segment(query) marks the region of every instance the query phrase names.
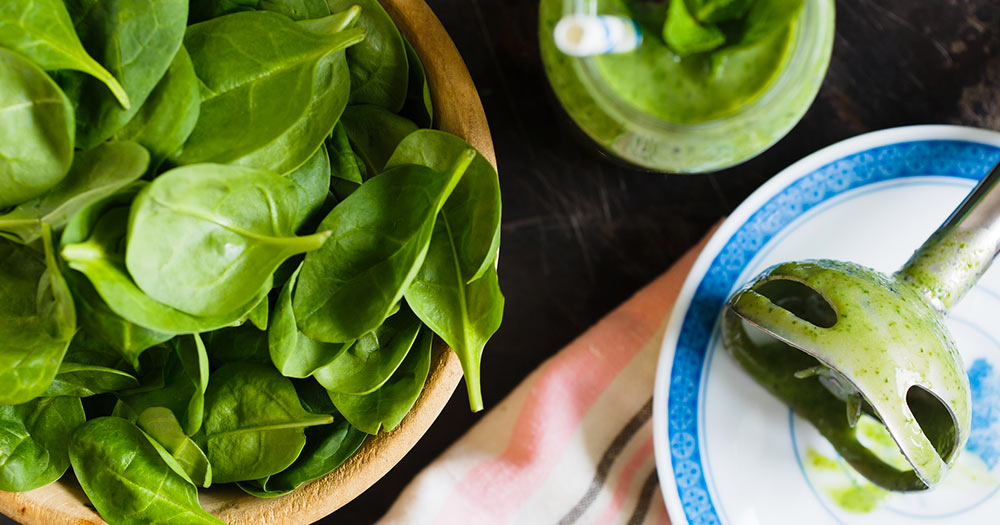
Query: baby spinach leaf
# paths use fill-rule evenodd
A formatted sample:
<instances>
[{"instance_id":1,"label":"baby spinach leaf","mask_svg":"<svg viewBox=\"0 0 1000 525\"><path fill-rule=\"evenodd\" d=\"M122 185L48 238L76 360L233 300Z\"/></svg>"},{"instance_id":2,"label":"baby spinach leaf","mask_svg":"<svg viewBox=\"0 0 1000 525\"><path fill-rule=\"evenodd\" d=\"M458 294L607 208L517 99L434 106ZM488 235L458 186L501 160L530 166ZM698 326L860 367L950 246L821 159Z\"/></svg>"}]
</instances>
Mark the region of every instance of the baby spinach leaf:
<instances>
[{"instance_id":1,"label":"baby spinach leaf","mask_svg":"<svg viewBox=\"0 0 1000 525\"><path fill-rule=\"evenodd\" d=\"M146 350L158 344L168 341L174 334L162 333L147 329L124 319L110 309L87 279L79 273L72 272L66 276L69 287L74 298L80 326L118 352L133 368L139 368L139 356Z\"/></svg>"},{"instance_id":2,"label":"baby spinach leaf","mask_svg":"<svg viewBox=\"0 0 1000 525\"><path fill-rule=\"evenodd\" d=\"M260 479L282 471L295 461L305 444L304 428L312 426L329 424L332 420L330 416L312 414L303 409L291 382L271 367L244 363L232 363L219 368L212 376L206 396L206 413L203 435L198 437L205 443L208 457L212 465L214 482L219 483Z\"/></svg>"},{"instance_id":3,"label":"baby spinach leaf","mask_svg":"<svg viewBox=\"0 0 1000 525\"><path fill-rule=\"evenodd\" d=\"M133 118L170 66L183 40L187 22L188 0L77 0L69 4L70 15L85 49L115 77L128 95L131 105L127 109L109 95L102 85L88 77L73 79L77 74L65 75L68 92L75 93L76 107L76 143L84 149L92 148L111 137Z\"/></svg>"},{"instance_id":4,"label":"baby spinach leaf","mask_svg":"<svg viewBox=\"0 0 1000 525\"><path fill-rule=\"evenodd\" d=\"M169 68L136 114L115 136L120 140L132 140L146 147L151 152L150 173L155 172L166 158L179 150L192 132L198 119L201 101L198 81L190 56L182 46L177 52Z\"/></svg>"},{"instance_id":5,"label":"baby spinach leaf","mask_svg":"<svg viewBox=\"0 0 1000 525\"><path fill-rule=\"evenodd\" d=\"M324 0L199 0L191 4L191 22L194 23L241 11L260 10L270 11L282 14L294 20L303 20L323 17L331 14Z\"/></svg>"},{"instance_id":6,"label":"baby spinach leaf","mask_svg":"<svg viewBox=\"0 0 1000 525\"><path fill-rule=\"evenodd\" d=\"M396 314L389 318L379 327L363 336L345 352L328 364L315 371L315 376L318 382L329 391L346 394L359 395L370 393L382 386L392 375L402 362L414 344L421 326L420 320L405 306Z\"/></svg>"},{"instance_id":7,"label":"baby spinach leaf","mask_svg":"<svg viewBox=\"0 0 1000 525\"><path fill-rule=\"evenodd\" d=\"M76 329L76 319L71 297L53 253L51 231L48 226L43 226L44 257L24 246L0 238L0 386L0 404L11 405L25 403L44 393L55 376Z\"/></svg>"},{"instance_id":8,"label":"baby spinach leaf","mask_svg":"<svg viewBox=\"0 0 1000 525\"><path fill-rule=\"evenodd\" d=\"M185 432L189 435L194 435L200 430L203 423L205 411L205 394L209 381L208 360L206 350L200 338L196 335L179 338L173 342L173 348L162 371L162 384L154 382L132 392L123 392L119 399L128 406L134 414L140 415L147 409L153 407L164 407L170 409L180 420Z\"/></svg>"},{"instance_id":9,"label":"baby spinach leaf","mask_svg":"<svg viewBox=\"0 0 1000 525\"><path fill-rule=\"evenodd\" d=\"M371 104L378 105L394 113L400 111L406 101L408 81L408 66L405 46L402 38L395 24L377 0L326 0L331 12L336 13L355 5L361 6L362 11L358 24L366 33L365 40L347 51L347 61L350 68L351 82L350 104Z\"/></svg>"},{"instance_id":10,"label":"baby spinach leaf","mask_svg":"<svg viewBox=\"0 0 1000 525\"><path fill-rule=\"evenodd\" d=\"M480 381L480 363L483 350L487 342L498 329L502 320L504 301L498 282L496 270L491 266L483 276L467 284L459 270L456 241L448 217L442 216L438 220L428 253L417 276L406 292L405 298L419 318L446 342L458 355L463 368L471 410L478 411L483 409Z\"/></svg>"},{"instance_id":11,"label":"baby spinach leaf","mask_svg":"<svg viewBox=\"0 0 1000 525\"><path fill-rule=\"evenodd\" d=\"M224 523L203 510L198 501L196 487L170 468L153 444L139 428L124 419L113 417L103 417L88 421L73 434L69 447L70 460L80 485L102 517L109 522L126 524L153 523L219 524Z\"/></svg>"},{"instance_id":12,"label":"baby spinach leaf","mask_svg":"<svg viewBox=\"0 0 1000 525\"><path fill-rule=\"evenodd\" d=\"M85 422L85 414L79 398L67 397L37 398L27 403L11 406L0 406L0 490L11 492L26 491L46 485L60 478L69 466L68 441L74 430Z\"/></svg>"},{"instance_id":13,"label":"baby spinach leaf","mask_svg":"<svg viewBox=\"0 0 1000 525\"><path fill-rule=\"evenodd\" d=\"M240 167L221 165L195 165L174 169L158 177L138 194L132 206L129 222L125 264L138 287L154 300L195 316L218 316L237 309L253 300L280 264L288 257L320 248L330 234L324 231L305 237L296 237L294 233L296 215L300 205L295 185L287 179L266 172Z\"/></svg>"},{"instance_id":14,"label":"baby spinach leaf","mask_svg":"<svg viewBox=\"0 0 1000 525\"><path fill-rule=\"evenodd\" d=\"M292 302L292 291L295 287L301 266L293 274L283 287L275 305L274 321L268 331L268 346L272 362L279 372L286 377L306 378L336 359L354 343L324 343L313 340L298 330Z\"/></svg>"},{"instance_id":15,"label":"baby spinach leaf","mask_svg":"<svg viewBox=\"0 0 1000 525\"><path fill-rule=\"evenodd\" d=\"M311 220L323 206L330 193L331 169L326 147L321 145L311 159L294 171L286 176L295 186L299 197L299 205L296 211L296 217L293 222L295 231L301 230L303 225Z\"/></svg>"},{"instance_id":16,"label":"baby spinach leaf","mask_svg":"<svg viewBox=\"0 0 1000 525\"><path fill-rule=\"evenodd\" d=\"M408 66L408 87L406 100L399 114L415 122L420 128L431 128L433 124L433 107L430 90L425 70L420 58L408 40L403 39L406 51Z\"/></svg>"},{"instance_id":17,"label":"baby spinach leaf","mask_svg":"<svg viewBox=\"0 0 1000 525\"><path fill-rule=\"evenodd\" d=\"M77 153L69 173L60 183L45 194L19 205L7 213L0 215L0 235L27 244L39 238L41 234L41 222L46 223L57 229L62 228L71 216L81 209L118 191L141 177L149 164L149 154L143 147L131 142L107 142L91 150Z\"/></svg>"},{"instance_id":18,"label":"baby spinach leaf","mask_svg":"<svg viewBox=\"0 0 1000 525\"><path fill-rule=\"evenodd\" d=\"M123 356L107 343L95 336L89 331L82 327L74 336L64 358L64 363L73 363L85 365L94 365L128 372L132 372L134 368Z\"/></svg>"},{"instance_id":19,"label":"baby spinach leaf","mask_svg":"<svg viewBox=\"0 0 1000 525\"><path fill-rule=\"evenodd\" d=\"M72 163L74 114L68 99L55 82L40 68L20 55L0 47L0 112L3 116L0 123L0 209L12 206L41 195L60 182L66 175ZM5 1L0 8L0 44L3 44L4 26L4 13L9 7Z\"/></svg>"},{"instance_id":20,"label":"baby spinach leaf","mask_svg":"<svg viewBox=\"0 0 1000 525\"><path fill-rule=\"evenodd\" d=\"M499 249L501 220L501 195L498 176L492 165L478 153L442 209L442 216L448 218L457 251L456 256L462 277L467 283L477 279L493 266ZM472 146L454 135L434 130L419 130L406 137L398 146L387 163L387 168L408 164L425 166L438 171L446 170L453 161Z\"/></svg>"},{"instance_id":21,"label":"baby spinach leaf","mask_svg":"<svg viewBox=\"0 0 1000 525\"><path fill-rule=\"evenodd\" d=\"M173 159L179 164L206 162L230 162L265 147L295 125L304 115L312 100L318 64L327 56L354 44L364 38L363 28L353 28L331 34L313 33L285 16L265 11L236 13L190 26L184 41L202 85L201 111L196 127L183 148Z\"/></svg>"},{"instance_id":22,"label":"baby spinach leaf","mask_svg":"<svg viewBox=\"0 0 1000 525\"><path fill-rule=\"evenodd\" d=\"M63 234L61 255L71 268L85 274L111 311L128 321L148 330L168 334L187 334L211 331L241 322L270 290L270 282L259 290L257 295L239 308L219 316L201 317L188 314L159 302L146 295L135 283L127 271L124 262L125 256L119 248L124 245L129 212L128 202L137 189L131 188L126 191L84 209L72 218Z\"/></svg>"},{"instance_id":23,"label":"baby spinach leaf","mask_svg":"<svg viewBox=\"0 0 1000 525\"><path fill-rule=\"evenodd\" d=\"M193 24L234 13L255 10L261 0L198 0L191 3L189 18L189 24Z\"/></svg>"},{"instance_id":24,"label":"baby spinach leaf","mask_svg":"<svg viewBox=\"0 0 1000 525\"><path fill-rule=\"evenodd\" d=\"M330 15L331 11L324 0L260 0L257 4L257 9L277 12L297 21L324 17Z\"/></svg>"},{"instance_id":25,"label":"baby spinach leaf","mask_svg":"<svg viewBox=\"0 0 1000 525\"><path fill-rule=\"evenodd\" d=\"M413 347L403 362L386 383L372 393L358 396L330 392L330 398L337 409L351 425L369 434L377 434L380 428L388 432L396 428L413 406L422 390L429 371L433 333L429 330L423 329Z\"/></svg>"},{"instance_id":26,"label":"baby spinach leaf","mask_svg":"<svg viewBox=\"0 0 1000 525\"><path fill-rule=\"evenodd\" d=\"M424 263L417 276L405 293L406 300L417 316L455 350L462 363L471 407L475 412L483 408L479 378L481 357L484 346L500 325L504 304L494 265L498 251L501 213L501 197L497 174L490 163L478 154L440 212ZM386 165L416 164L440 170L470 146L461 139L439 131L419 130L403 140Z\"/></svg>"},{"instance_id":27,"label":"baby spinach leaf","mask_svg":"<svg viewBox=\"0 0 1000 525\"><path fill-rule=\"evenodd\" d=\"M179 467L175 471L193 484L207 488L212 484L212 473L211 466L206 455L184 432L180 424L172 411L164 407L151 407L144 410L137 418L137 424L148 436L162 447Z\"/></svg>"},{"instance_id":28,"label":"baby spinach leaf","mask_svg":"<svg viewBox=\"0 0 1000 525\"><path fill-rule=\"evenodd\" d=\"M86 330L79 330L74 336L57 374L52 383L43 395L48 397L59 396L88 397L100 394L139 387L139 381L131 371L131 367L118 352L102 341L92 336Z\"/></svg>"},{"instance_id":29,"label":"baby spinach leaf","mask_svg":"<svg viewBox=\"0 0 1000 525\"><path fill-rule=\"evenodd\" d=\"M670 49L682 57L711 51L725 44L726 37L722 30L715 24L711 22L703 22L698 19L688 10L687 3L682 1L671 1L662 34L664 40ZM712 5L720 3L714 1Z\"/></svg>"},{"instance_id":30,"label":"baby spinach leaf","mask_svg":"<svg viewBox=\"0 0 1000 525\"><path fill-rule=\"evenodd\" d=\"M468 150L445 175L421 166L404 166L391 169L368 181L333 209L320 225L321 230L333 232L331 238L318 250L306 255L293 298L293 307L299 327L308 337L325 342L349 342L378 327L402 297L403 293L415 276L425 256L437 214L474 158L475 150Z\"/></svg>"},{"instance_id":31,"label":"baby spinach leaf","mask_svg":"<svg viewBox=\"0 0 1000 525\"><path fill-rule=\"evenodd\" d=\"M239 483L240 488L252 495L269 498L288 494L305 483L325 476L341 465L355 453L364 442L368 435L352 426L344 418L339 418L329 425L306 428L306 444L297 460L288 468L259 482Z\"/></svg>"},{"instance_id":32,"label":"baby spinach leaf","mask_svg":"<svg viewBox=\"0 0 1000 525\"><path fill-rule=\"evenodd\" d=\"M64 361L59 367L58 372L53 381L43 395L48 397L57 396L71 396L80 398L102 393L114 392L139 386L138 380L130 373L114 368L97 365L77 363Z\"/></svg>"},{"instance_id":33,"label":"baby spinach leaf","mask_svg":"<svg viewBox=\"0 0 1000 525\"><path fill-rule=\"evenodd\" d=\"M265 169L282 174L295 170L313 156L339 119L346 106L350 89L350 78L346 60L342 51L329 54L320 60L315 70L312 98L303 115L283 133L266 145L231 161L232 164ZM334 35L353 25L360 11L356 6L343 13L317 20L298 23L303 27L319 34Z\"/></svg>"},{"instance_id":34,"label":"baby spinach leaf","mask_svg":"<svg viewBox=\"0 0 1000 525\"><path fill-rule=\"evenodd\" d=\"M336 410L332 403L326 390L313 378L306 378L304 379L292 379L293 384L299 397L300 401L305 409L316 414L332 414L337 419Z\"/></svg>"},{"instance_id":35,"label":"baby spinach leaf","mask_svg":"<svg viewBox=\"0 0 1000 525\"><path fill-rule=\"evenodd\" d=\"M211 368L215 370L224 365L231 363L243 362L264 365L271 365L271 359L268 352L268 335L251 326L244 325L239 327L224 329L205 334L205 344L208 351Z\"/></svg>"},{"instance_id":36,"label":"baby spinach leaf","mask_svg":"<svg viewBox=\"0 0 1000 525\"><path fill-rule=\"evenodd\" d=\"M248 319L251 324L262 331L267 331L269 320L269 303L266 295L250 313Z\"/></svg>"},{"instance_id":37,"label":"baby spinach leaf","mask_svg":"<svg viewBox=\"0 0 1000 525\"><path fill-rule=\"evenodd\" d=\"M358 158L350 146L346 132L342 123L338 122L331 134L326 140L326 148L329 153L332 178L330 188L335 197L339 200L343 200L357 189L364 182Z\"/></svg>"},{"instance_id":38,"label":"baby spinach leaf","mask_svg":"<svg viewBox=\"0 0 1000 525\"><path fill-rule=\"evenodd\" d=\"M367 172L372 176L381 172L398 144L406 137L418 130L417 125L405 118L392 113L378 106L366 105L362 106L350 106L345 110L341 120L354 151L365 163Z\"/></svg>"},{"instance_id":39,"label":"baby spinach leaf","mask_svg":"<svg viewBox=\"0 0 1000 525\"><path fill-rule=\"evenodd\" d=\"M130 107L128 95L116 79L84 50L65 5L62 0L6 0L0 3L0 46L15 50L48 71L68 69L83 72L98 79L106 85L123 107Z\"/></svg>"}]
</instances>

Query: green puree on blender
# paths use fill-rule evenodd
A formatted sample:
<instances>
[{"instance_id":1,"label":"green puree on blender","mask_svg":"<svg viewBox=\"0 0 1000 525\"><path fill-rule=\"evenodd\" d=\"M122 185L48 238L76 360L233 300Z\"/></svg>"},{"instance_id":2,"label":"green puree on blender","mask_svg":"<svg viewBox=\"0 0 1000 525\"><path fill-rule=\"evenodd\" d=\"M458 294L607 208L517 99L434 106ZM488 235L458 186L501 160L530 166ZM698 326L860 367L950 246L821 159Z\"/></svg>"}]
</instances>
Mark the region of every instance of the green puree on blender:
<instances>
[{"instance_id":1,"label":"green puree on blender","mask_svg":"<svg viewBox=\"0 0 1000 525\"><path fill-rule=\"evenodd\" d=\"M597 66L604 80L617 95L642 112L667 121L689 124L703 122L733 114L759 97L777 76L787 61L796 28L796 20L805 0L598 0L598 12L629 14L639 23L645 38L635 52L595 56Z\"/></svg>"}]
</instances>

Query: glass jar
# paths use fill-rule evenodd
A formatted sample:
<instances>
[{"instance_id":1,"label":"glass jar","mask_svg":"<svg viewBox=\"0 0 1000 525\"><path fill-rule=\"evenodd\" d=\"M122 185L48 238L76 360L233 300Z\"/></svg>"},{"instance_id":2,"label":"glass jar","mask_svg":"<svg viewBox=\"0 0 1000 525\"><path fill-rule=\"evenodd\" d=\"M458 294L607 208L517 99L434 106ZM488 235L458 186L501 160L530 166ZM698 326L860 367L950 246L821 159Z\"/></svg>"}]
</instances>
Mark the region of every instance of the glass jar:
<instances>
[{"instance_id":1,"label":"glass jar","mask_svg":"<svg viewBox=\"0 0 1000 525\"><path fill-rule=\"evenodd\" d=\"M788 46L787 55L780 70L756 97L729 114L697 123L672 122L646 112L627 102L612 89L601 74L596 57L576 58L565 55L556 48L553 36L556 23L565 15L576 13L593 14L626 14L622 13L599 13L597 0L541 0L539 31L541 55L548 79L557 98L575 124L607 154L612 157L638 167L661 172L692 173L720 170L743 162L761 153L787 134L802 117L812 103L821 85L829 63L834 39L835 0L806 0L796 22Z\"/></svg>"}]
</instances>

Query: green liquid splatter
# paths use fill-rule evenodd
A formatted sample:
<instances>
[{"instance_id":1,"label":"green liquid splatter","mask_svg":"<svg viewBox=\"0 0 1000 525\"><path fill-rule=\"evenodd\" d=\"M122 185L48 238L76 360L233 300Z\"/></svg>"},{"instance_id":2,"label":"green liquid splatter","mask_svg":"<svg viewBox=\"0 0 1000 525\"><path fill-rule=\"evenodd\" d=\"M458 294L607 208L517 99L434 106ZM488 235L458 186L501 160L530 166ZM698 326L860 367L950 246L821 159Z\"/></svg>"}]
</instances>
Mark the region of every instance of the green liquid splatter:
<instances>
[{"instance_id":1,"label":"green liquid splatter","mask_svg":"<svg viewBox=\"0 0 1000 525\"><path fill-rule=\"evenodd\" d=\"M869 482L855 473L841 460L828 457L809 447L806 452L806 468L809 472L809 476L814 482L815 487L832 502L845 511L857 514L863 514L872 512L876 510L889 493Z\"/></svg>"}]
</instances>

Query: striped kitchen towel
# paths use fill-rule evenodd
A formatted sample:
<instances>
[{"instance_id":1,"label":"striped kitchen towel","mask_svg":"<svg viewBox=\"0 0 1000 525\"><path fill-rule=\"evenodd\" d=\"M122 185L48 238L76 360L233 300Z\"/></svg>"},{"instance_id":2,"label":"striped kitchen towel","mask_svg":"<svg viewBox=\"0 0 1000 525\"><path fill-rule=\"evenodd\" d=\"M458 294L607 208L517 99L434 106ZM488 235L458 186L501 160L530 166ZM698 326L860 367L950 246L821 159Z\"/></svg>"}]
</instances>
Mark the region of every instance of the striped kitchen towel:
<instances>
[{"instance_id":1,"label":"striped kitchen towel","mask_svg":"<svg viewBox=\"0 0 1000 525\"><path fill-rule=\"evenodd\" d=\"M389 524L480 525L499 523L532 524L540 523L669 524L655 470L651 424L653 381L665 322L686 276L705 240L666 272L537 369L466 434L413 480L382 521Z\"/></svg>"}]
</instances>

